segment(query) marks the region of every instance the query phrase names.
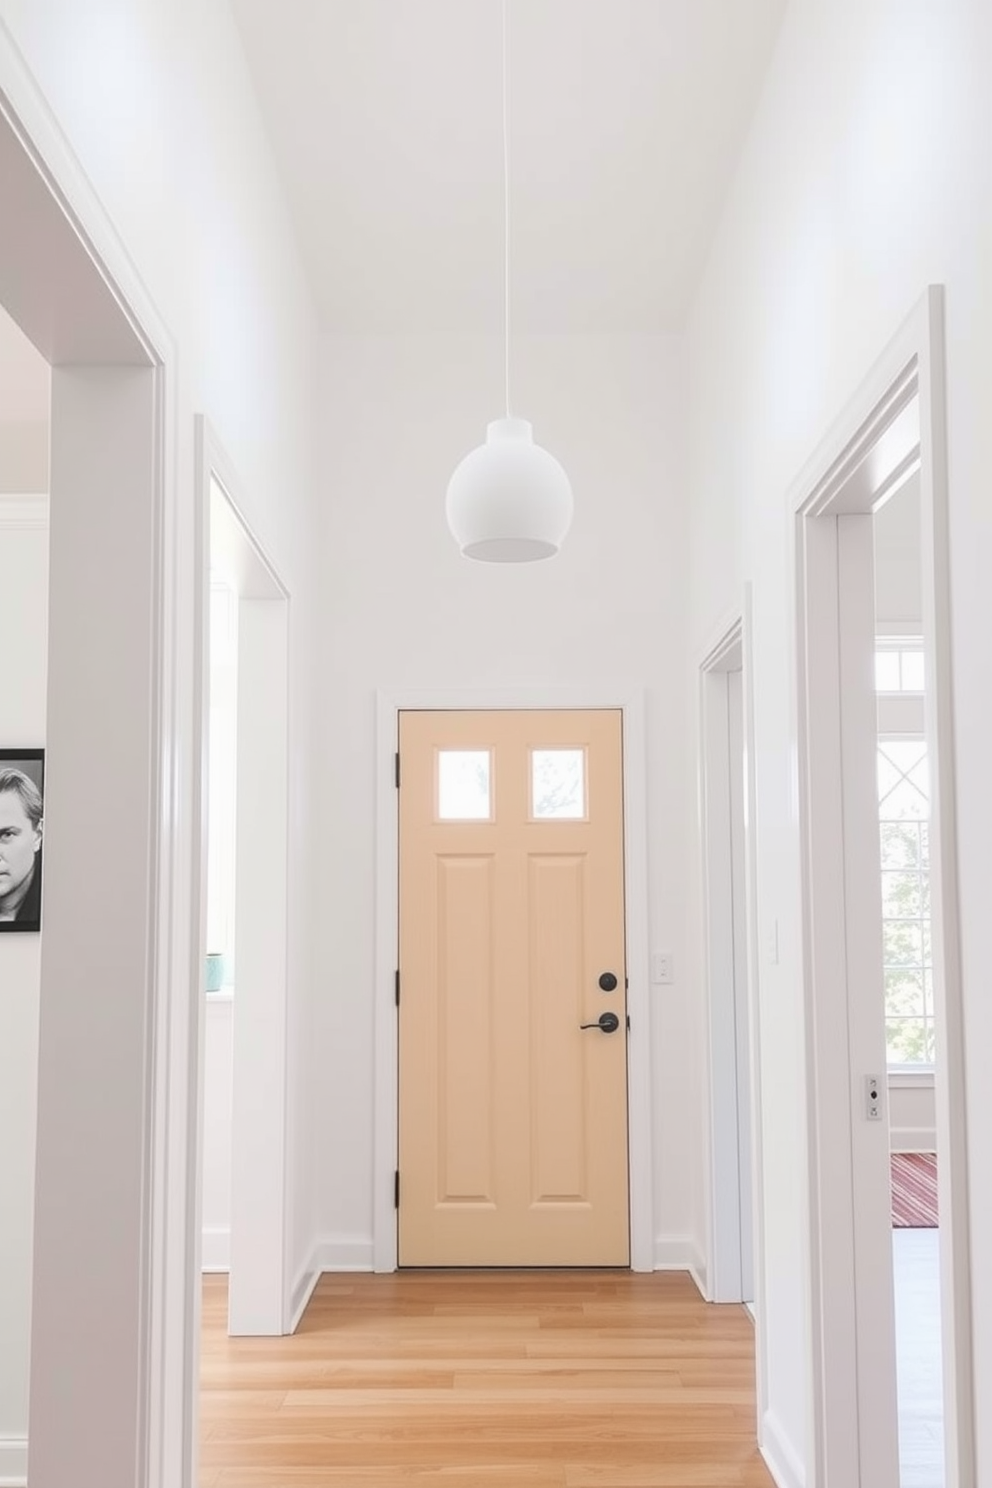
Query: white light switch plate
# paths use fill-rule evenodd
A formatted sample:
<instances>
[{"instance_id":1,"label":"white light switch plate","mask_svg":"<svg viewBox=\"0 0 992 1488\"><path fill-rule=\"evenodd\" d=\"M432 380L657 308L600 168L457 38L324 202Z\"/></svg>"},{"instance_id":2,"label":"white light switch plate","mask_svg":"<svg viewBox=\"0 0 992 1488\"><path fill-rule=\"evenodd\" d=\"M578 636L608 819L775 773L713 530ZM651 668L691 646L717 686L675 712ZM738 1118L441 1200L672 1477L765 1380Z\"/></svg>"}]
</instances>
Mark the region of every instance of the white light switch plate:
<instances>
[{"instance_id":1,"label":"white light switch plate","mask_svg":"<svg viewBox=\"0 0 992 1488\"><path fill-rule=\"evenodd\" d=\"M651 958L651 979L653 984L660 985L671 985L674 979L673 962L673 955L669 952L654 952Z\"/></svg>"}]
</instances>

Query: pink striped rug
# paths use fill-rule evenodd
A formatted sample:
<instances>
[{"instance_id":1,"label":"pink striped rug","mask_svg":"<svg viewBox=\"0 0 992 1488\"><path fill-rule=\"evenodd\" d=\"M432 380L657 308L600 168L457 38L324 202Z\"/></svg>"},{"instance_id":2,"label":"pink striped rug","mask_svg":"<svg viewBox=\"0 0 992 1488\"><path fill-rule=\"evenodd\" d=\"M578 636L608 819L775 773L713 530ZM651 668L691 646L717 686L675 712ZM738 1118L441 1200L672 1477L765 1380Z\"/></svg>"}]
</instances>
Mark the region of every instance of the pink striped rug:
<instances>
[{"instance_id":1,"label":"pink striped rug","mask_svg":"<svg viewBox=\"0 0 992 1488\"><path fill-rule=\"evenodd\" d=\"M891 1153L892 1224L895 1228L934 1228L938 1226L937 1183L936 1155L932 1153Z\"/></svg>"}]
</instances>

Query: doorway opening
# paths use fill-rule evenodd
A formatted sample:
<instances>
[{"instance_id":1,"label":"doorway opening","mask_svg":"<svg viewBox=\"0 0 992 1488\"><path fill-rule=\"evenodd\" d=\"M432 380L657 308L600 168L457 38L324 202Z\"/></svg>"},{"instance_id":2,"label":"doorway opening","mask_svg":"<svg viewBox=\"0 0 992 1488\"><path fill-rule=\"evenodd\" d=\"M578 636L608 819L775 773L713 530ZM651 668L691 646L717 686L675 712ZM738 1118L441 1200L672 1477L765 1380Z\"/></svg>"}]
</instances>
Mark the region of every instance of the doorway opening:
<instances>
[{"instance_id":1,"label":"doorway opening","mask_svg":"<svg viewBox=\"0 0 992 1488\"><path fill-rule=\"evenodd\" d=\"M171 340L22 61L0 27L0 165L6 229L0 237L0 303L52 368L51 401L46 819L35 1167L29 1415L23 1440L14 1440L3 1468L17 1482L17 1457L30 1455L32 1482L188 1476L191 1429L186 1382L192 1306L184 1161L189 1112L181 1060L169 1058L190 1010L173 982L189 947L188 886L178 846L182 831L173 795L176 724L176 489L172 477L175 407ZM61 1386L66 1368L81 1364L96 1320L116 1341L98 1375L77 1368L71 1400ZM65 1266L65 1234L73 1235L73 1267Z\"/></svg>"},{"instance_id":2,"label":"doorway opening","mask_svg":"<svg viewBox=\"0 0 992 1488\"><path fill-rule=\"evenodd\" d=\"M289 594L249 528L236 501L237 481L206 420L198 419L201 548L200 587L204 797L200 804L202 893L201 898L200 1101L202 1133L199 1162L203 1269L229 1270L228 1327L231 1335L280 1335L290 1330L286 1272L286 1095L289 754L288 701Z\"/></svg>"},{"instance_id":3,"label":"doorway opening","mask_svg":"<svg viewBox=\"0 0 992 1488\"><path fill-rule=\"evenodd\" d=\"M883 971L892 1202L898 1429L901 1482L914 1488L941 1488L944 1483L943 1410L940 1312L941 1306L935 1091L936 1028L933 995L933 942L930 909L929 837L931 829L920 542L920 473L916 469L874 509L875 671Z\"/></svg>"},{"instance_id":4,"label":"doorway opening","mask_svg":"<svg viewBox=\"0 0 992 1488\"><path fill-rule=\"evenodd\" d=\"M0 591L0 632L12 640L5 655L0 732L0 811L0 1048L0 1190L4 1195L0 1240L0 1413L6 1428L0 1436L0 1482L25 1482L31 1315L31 1280L41 952L37 910L43 877L44 805L44 762L36 754L45 747L47 659L50 366L6 313L0 308L0 539L4 576ZM40 839L30 820L34 804L22 781L25 775L41 795Z\"/></svg>"},{"instance_id":5,"label":"doorway opening","mask_svg":"<svg viewBox=\"0 0 992 1488\"><path fill-rule=\"evenodd\" d=\"M702 763L701 797L707 961L709 1080L711 1151L707 1288L713 1302L742 1302L753 1308L755 1297L752 1050L752 1005L748 901L750 800L749 766L753 753L746 744L749 714L745 699L743 618L735 621L708 652L700 667Z\"/></svg>"},{"instance_id":6,"label":"doorway opening","mask_svg":"<svg viewBox=\"0 0 992 1488\"><path fill-rule=\"evenodd\" d=\"M396 765L399 715L405 711L454 710L617 709L623 718L624 878L627 1008L630 1021L627 1050L630 1265L635 1272L655 1270L651 1125L650 1019L648 945L645 716L643 694L611 690L524 687L469 690L423 689L379 695L377 730L376 945L373 1269L387 1272L397 1269L395 1186L398 1129L396 972L398 964L398 799Z\"/></svg>"},{"instance_id":7,"label":"doorway opening","mask_svg":"<svg viewBox=\"0 0 992 1488\"><path fill-rule=\"evenodd\" d=\"M799 795L803 850L804 979L806 1004L814 1361L814 1445L817 1479L863 1485L886 1482L974 1485L963 1045L958 949L942 370L942 296L932 289L902 329L799 481L789 506L795 533ZM892 1230L893 1113L900 1070L912 1052L932 1053L939 1202L940 1311L944 1452L934 1478L922 1479L907 1431L900 1432ZM919 634L881 636L882 552L887 506L916 482L920 606ZM915 691L922 700L924 762L905 711ZM878 686L894 666L919 686L887 690Z\"/></svg>"}]
</instances>

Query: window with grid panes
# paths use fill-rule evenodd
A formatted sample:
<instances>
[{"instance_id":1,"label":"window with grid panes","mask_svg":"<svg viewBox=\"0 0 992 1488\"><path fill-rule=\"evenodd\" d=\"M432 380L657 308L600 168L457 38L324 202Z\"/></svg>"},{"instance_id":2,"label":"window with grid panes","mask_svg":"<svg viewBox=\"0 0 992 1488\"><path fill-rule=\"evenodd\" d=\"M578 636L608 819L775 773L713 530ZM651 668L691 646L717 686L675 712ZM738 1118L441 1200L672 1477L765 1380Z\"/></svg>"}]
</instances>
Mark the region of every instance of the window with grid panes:
<instances>
[{"instance_id":1,"label":"window with grid panes","mask_svg":"<svg viewBox=\"0 0 992 1488\"><path fill-rule=\"evenodd\" d=\"M921 732L888 734L880 730L877 752L887 1055L890 1066L926 1067L934 1062L934 1020L929 890L929 784L926 740ZM876 684L879 694L918 695L922 713L923 653L920 641L905 638L880 645L876 653Z\"/></svg>"}]
</instances>

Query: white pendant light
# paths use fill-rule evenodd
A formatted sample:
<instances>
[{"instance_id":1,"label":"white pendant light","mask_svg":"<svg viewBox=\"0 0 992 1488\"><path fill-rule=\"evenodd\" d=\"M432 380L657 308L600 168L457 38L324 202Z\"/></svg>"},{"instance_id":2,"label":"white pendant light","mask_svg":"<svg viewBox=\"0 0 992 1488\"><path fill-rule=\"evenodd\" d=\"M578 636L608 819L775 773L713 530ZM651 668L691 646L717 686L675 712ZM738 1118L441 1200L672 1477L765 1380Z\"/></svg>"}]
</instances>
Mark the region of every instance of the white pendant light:
<instances>
[{"instance_id":1,"label":"white pendant light","mask_svg":"<svg viewBox=\"0 0 992 1488\"><path fill-rule=\"evenodd\" d=\"M504 336L506 415L488 424L486 443L471 451L458 465L449 482L446 499L447 523L464 556L488 562L530 562L556 555L572 523L573 498L568 476L559 462L534 441L530 422L511 416L509 362L510 326L509 302L510 272L509 178L507 111L507 0L502 0L502 68L504 215Z\"/></svg>"}]
</instances>

